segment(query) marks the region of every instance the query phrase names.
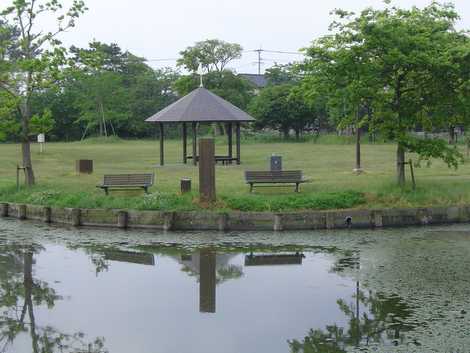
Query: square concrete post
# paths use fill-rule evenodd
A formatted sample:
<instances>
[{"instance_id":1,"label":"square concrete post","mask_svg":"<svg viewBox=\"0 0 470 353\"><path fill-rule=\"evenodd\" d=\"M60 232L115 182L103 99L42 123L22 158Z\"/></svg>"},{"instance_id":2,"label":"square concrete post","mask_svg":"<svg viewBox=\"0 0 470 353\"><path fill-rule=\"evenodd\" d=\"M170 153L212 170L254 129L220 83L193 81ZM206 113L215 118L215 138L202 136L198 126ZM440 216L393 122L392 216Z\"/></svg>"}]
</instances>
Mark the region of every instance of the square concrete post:
<instances>
[{"instance_id":1,"label":"square concrete post","mask_svg":"<svg viewBox=\"0 0 470 353\"><path fill-rule=\"evenodd\" d=\"M214 202L216 199L215 167L215 148L214 139L207 138L199 140L199 182L200 200L203 202Z\"/></svg>"}]
</instances>

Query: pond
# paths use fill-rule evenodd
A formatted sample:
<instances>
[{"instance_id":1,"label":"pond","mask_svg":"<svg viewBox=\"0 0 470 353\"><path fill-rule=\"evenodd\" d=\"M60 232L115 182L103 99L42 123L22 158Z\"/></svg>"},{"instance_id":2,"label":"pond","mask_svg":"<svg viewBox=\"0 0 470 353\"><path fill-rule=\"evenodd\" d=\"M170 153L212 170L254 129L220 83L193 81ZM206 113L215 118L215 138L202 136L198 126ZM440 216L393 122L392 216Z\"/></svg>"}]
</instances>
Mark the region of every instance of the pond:
<instances>
[{"instance_id":1,"label":"pond","mask_svg":"<svg viewBox=\"0 0 470 353\"><path fill-rule=\"evenodd\" d=\"M48 225L0 219L0 352L108 352L113 353L194 352L255 353L372 352L468 352L470 344L470 225L373 231L261 233L175 233L57 228Z\"/></svg>"}]
</instances>

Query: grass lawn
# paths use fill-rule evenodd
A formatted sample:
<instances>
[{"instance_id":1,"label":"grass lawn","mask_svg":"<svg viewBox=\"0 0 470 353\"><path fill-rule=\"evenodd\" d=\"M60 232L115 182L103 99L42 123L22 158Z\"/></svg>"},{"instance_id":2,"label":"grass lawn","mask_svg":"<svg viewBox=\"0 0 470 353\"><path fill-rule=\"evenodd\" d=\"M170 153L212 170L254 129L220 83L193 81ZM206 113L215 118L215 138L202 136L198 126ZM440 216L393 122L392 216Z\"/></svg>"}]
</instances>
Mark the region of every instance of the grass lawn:
<instances>
[{"instance_id":1,"label":"grass lawn","mask_svg":"<svg viewBox=\"0 0 470 353\"><path fill-rule=\"evenodd\" d=\"M430 167L424 166L415 169L418 188L413 192L410 187L403 191L395 186L395 146L391 144L364 144L362 148L363 174L357 176L352 172L355 160L354 145L323 142L317 143L309 142L263 143L248 141L242 144L242 165L223 166L218 164L216 171L217 189L219 200L213 208L221 209L262 210L277 210L430 206L470 203L470 164L464 164L457 170L450 169L440 161L434 161ZM15 144L0 144L0 200L74 207L98 207L156 209L197 209L198 171L194 166L181 164L182 147L180 141L166 141L166 166L158 167L158 141L128 141L106 142L97 140L91 141L68 143L47 143L45 154L39 154L39 145L32 145L33 159L38 185L31 190L24 189L17 194L15 187L16 165L20 158L20 146ZM300 194L293 194L294 187L258 188L254 194L249 194L243 175L244 170L266 170L269 166L269 156L273 153L282 155L284 169L300 169L314 182L302 185ZM103 191L94 187L101 182L102 174L153 172L157 173L155 186L151 189L152 195L144 197L141 191L129 192L121 191L111 192L111 196L105 197ZM90 175L76 175L75 170L75 159L94 159L94 173ZM182 177L190 177L193 182L193 195L179 196L179 182ZM225 153L226 145L217 142L216 153Z\"/></svg>"}]
</instances>

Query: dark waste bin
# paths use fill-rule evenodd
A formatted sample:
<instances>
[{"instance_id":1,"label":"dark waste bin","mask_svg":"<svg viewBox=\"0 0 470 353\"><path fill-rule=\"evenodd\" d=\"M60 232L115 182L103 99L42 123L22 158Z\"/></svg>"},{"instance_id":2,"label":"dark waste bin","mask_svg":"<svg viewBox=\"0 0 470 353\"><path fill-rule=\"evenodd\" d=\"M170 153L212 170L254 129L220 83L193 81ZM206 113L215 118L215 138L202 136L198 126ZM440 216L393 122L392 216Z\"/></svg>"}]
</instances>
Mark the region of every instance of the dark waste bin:
<instances>
[{"instance_id":1,"label":"dark waste bin","mask_svg":"<svg viewBox=\"0 0 470 353\"><path fill-rule=\"evenodd\" d=\"M270 167L271 171L281 171L282 169L282 157L280 156L272 155L270 159Z\"/></svg>"}]
</instances>

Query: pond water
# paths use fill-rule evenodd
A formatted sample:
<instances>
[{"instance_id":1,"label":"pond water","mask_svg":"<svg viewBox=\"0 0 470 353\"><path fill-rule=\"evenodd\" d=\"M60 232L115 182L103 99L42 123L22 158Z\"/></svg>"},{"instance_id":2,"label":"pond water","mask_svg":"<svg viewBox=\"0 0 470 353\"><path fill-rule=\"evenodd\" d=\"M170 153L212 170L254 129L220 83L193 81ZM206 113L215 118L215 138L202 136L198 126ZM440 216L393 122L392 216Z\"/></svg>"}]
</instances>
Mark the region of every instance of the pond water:
<instances>
[{"instance_id":1,"label":"pond water","mask_svg":"<svg viewBox=\"0 0 470 353\"><path fill-rule=\"evenodd\" d=\"M370 352L470 352L470 225L461 226L370 231L262 233L170 233L83 229L66 229L15 220L0 220L0 352L108 352L113 353L194 352L255 353Z\"/></svg>"}]
</instances>

